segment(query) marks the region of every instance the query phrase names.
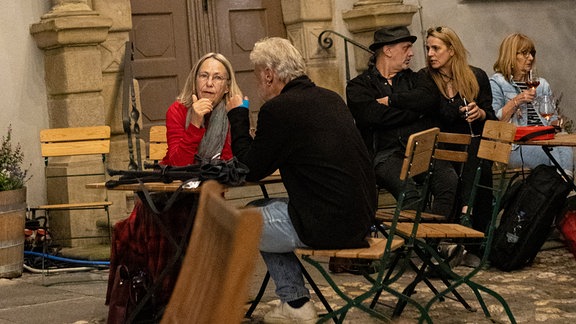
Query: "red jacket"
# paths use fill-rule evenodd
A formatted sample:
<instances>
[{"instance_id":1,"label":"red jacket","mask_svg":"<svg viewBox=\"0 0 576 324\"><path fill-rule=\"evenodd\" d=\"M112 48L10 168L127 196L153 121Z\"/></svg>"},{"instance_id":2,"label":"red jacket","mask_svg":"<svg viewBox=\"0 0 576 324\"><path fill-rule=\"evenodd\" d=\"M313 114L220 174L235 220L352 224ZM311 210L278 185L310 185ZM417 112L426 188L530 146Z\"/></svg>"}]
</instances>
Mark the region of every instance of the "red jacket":
<instances>
[{"instance_id":1,"label":"red jacket","mask_svg":"<svg viewBox=\"0 0 576 324\"><path fill-rule=\"evenodd\" d=\"M195 162L194 157L198 151L198 147L206 131L206 127L198 128L192 124L186 130L184 124L185 124L188 108L176 100L169 108L166 114L167 140L168 146L168 151L161 164L176 166L186 166ZM229 130L221 154L221 160L229 160L233 157L231 145L231 136Z\"/></svg>"}]
</instances>

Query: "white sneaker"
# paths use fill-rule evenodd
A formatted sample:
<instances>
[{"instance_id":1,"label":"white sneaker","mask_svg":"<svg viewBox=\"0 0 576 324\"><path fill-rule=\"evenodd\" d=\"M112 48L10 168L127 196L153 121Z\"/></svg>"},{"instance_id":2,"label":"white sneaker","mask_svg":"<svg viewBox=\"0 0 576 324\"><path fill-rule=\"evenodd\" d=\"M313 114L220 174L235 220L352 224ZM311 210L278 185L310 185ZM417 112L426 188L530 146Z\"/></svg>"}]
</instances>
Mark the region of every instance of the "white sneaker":
<instances>
[{"instance_id":1,"label":"white sneaker","mask_svg":"<svg viewBox=\"0 0 576 324\"><path fill-rule=\"evenodd\" d=\"M318 316L316 310L312 301L309 301L299 308L293 308L287 303L282 302L264 316L264 323L275 324L291 323L306 324L315 324L318 320Z\"/></svg>"}]
</instances>

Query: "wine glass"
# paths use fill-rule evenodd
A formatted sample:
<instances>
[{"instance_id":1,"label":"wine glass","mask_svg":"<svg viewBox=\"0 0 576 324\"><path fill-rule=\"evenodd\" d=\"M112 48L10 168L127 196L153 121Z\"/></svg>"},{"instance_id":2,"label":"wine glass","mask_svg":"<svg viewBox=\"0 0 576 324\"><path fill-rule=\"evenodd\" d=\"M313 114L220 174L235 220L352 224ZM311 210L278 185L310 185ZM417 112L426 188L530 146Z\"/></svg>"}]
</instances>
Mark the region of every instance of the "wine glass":
<instances>
[{"instance_id":1,"label":"wine glass","mask_svg":"<svg viewBox=\"0 0 576 324\"><path fill-rule=\"evenodd\" d=\"M534 89L539 86L540 83L540 79L536 71L534 70L530 70L528 73L526 84L530 89Z\"/></svg>"},{"instance_id":2,"label":"wine glass","mask_svg":"<svg viewBox=\"0 0 576 324\"><path fill-rule=\"evenodd\" d=\"M538 111L542 117L546 120L546 126L550 125L550 120L552 116L556 115L556 106L555 101L553 97L548 95L545 95L541 97L534 103L538 106Z\"/></svg>"},{"instance_id":3,"label":"wine glass","mask_svg":"<svg viewBox=\"0 0 576 324\"><path fill-rule=\"evenodd\" d=\"M463 115L464 119L467 119L469 115L468 106L467 100L465 98L461 98L463 99L463 103L466 110L465 111ZM470 131L471 137L477 137L477 135L475 135L473 131L472 124L473 123L469 122L468 123Z\"/></svg>"}]
</instances>

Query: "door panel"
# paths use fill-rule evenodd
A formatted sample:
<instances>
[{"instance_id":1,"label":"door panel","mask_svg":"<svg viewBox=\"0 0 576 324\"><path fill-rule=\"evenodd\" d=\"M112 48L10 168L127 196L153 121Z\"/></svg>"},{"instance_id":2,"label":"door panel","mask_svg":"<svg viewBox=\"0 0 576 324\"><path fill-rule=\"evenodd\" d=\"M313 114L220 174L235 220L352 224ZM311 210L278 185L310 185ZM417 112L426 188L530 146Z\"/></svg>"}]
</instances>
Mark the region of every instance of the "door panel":
<instances>
[{"instance_id":1,"label":"door panel","mask_svg":"<svg viewBox=\"0 0 576 324\"><path fill-rule=\"evenodd\" d=\"M184 83L191 68L190 46L188 25L187 6L186 1L162 0L147 1L131 0L133 28L131 32L131 39L134 45L134 58L133 65L134 77L139 80L144 128L141 135L146 136L151 125L163 125L165 121L165 114L167 109L175 99Z\"/></svg>"},{"instance_id":2,"label":"door panel","mask_svg":"<svg viewBox=\"0 0 576 324\"><path fill-rule=\"evenodd\" d=\"M217 20L219 49L231 62L236 72L239 84L242 90L250 99L250 109L255 115L263 103L257 95L257 86L249 56L255 42L264 37L269 36L285 37L286 33L282 17L281 0L243 0L241 1L214 1L215 15Z\"/></svg>"},{"instance_id":3,"label":"door panel","mask_svg":"<svg viewBox=\"0 0 576 324\"><path fill-rule=\"evenodd\" d=\"M232 62L241 90L250 98L253 122L262 103L257 94L257 87L249 57L254 43L265 36L276 36L285 37L286 33L282 17L281 0L155 0L151 1L131 0L133 28L130 37L134 44L134 60L133 65L134 77L139 80L144 128L141 133L145 138L151 125L164 125L166 110L175 99L184 84L188 74L198 57L210 51L217 51L225 55Z\"/></svg>"}]
</instances>

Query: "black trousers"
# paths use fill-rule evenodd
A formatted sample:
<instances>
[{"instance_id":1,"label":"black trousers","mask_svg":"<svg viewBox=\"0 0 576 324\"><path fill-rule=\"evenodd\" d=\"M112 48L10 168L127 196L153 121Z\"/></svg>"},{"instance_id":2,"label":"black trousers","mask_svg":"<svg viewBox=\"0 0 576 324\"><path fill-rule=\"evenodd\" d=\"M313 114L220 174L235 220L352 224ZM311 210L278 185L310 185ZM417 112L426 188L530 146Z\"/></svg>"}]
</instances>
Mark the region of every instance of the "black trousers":
<instances>
[{"instance_id":1,"label":"black trousers","mask_svg":"<svg viewBox=\"0 0 576 324\"><path fill-rule=\"evenodd\" d=\"M430 181L430 189L433 199L430 211L435 214L446 216L450 220L456 210L455 205L459 179L455 169L448 161L437 160L435 163ZM403 182L399 177L404 159L403 154L395 153L385 160L377 164L375 168L376 180L379 187L387 190L397 199L404 188ZM420 198L420 194L418 188L418 182L421 178L415 177L413 181L408 184L407 193L405 199L405 205Z\"/></svg>"}]
</instances>

